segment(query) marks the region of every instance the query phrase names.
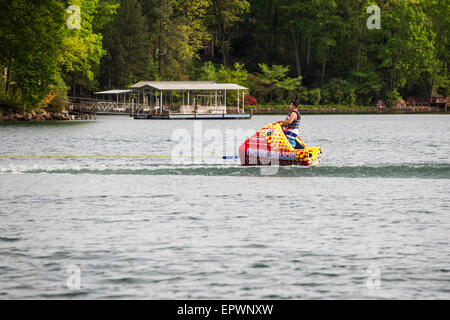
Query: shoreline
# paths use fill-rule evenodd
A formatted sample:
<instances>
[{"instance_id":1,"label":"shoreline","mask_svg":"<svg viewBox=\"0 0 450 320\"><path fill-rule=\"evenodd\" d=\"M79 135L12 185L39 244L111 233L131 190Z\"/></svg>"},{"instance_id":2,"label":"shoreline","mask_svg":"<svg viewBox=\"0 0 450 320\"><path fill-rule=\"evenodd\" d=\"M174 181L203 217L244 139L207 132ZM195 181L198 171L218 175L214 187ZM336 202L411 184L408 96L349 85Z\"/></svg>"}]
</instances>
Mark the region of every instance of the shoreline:
<instances>
[{"instance_id":1,"label":"shoreline","mask_svg":"<svg viewBox=\"0 0 450 320\"><path fill-rule=\"evenodd\" d=\"M303 111L299 110L301 115L334 115L332 114L339 115L386 115L391 114L404 115L421 114L450 115L450 112L444 113L446 112L413 112L397 111L375 112L353 112L347 111L325 112L319 112ZM252 114L253 116L258 115L286 115L289 111L284 112L278 111L273 111L271 112L253 112Z\"/></svg>"},{"instance_id":2,"label":"shoreline","mask_svg":"<svg viewBox=\"0 0 450 320\"><path fill-rule=\"evenodd\" d=\"M318 107L314 108L298 108L299 114L308 115L369 115L376 114L380 115L387 114L408 115L415 114L425 114L448 115L450 112L444 112L439 110L439 108L427 107L430 110L418 109L414 110L408 109L403 109L373 110L376 108L349 108ZM45 111L41 113L22 112L0 113L0 122L20 122L29 121L33 122L54 121L73 121L77 120L76 116L65 113L53 113ZM246 111L252 113L252 115L285 115L289 112L289 108L270 107L258 108L246 108Z\"/></svg>"},{"instance_id":3,"label":"shoreline","mask_svg":"<svg viewBox=\"0 0 450 320\"><path fill-rule=\"evenodd\" d=\"M327 114L450 114L445 112L444 112L438 107L421 106L397 108L389 108L381 109L374 107L366 107L362 106L356 107L334 106L299 106L298 111L302 114L310 114L314 115ZM274 106L252 107L245 107L254 115L284 115L290 112L289 107Z\"/></svg>"},{"instance_id":4,"label":"shoreline","mask_svg":"<svg viewBox=\"0 0 450 320\"><path fill-rule=\"evenodd\" d=\"M6 112L0 113L0 122L7 122L30 121L34 121L38 122L45 121L68 121L75 120L75 116L71 115L67 113L54 113L45 111L41 113L19 112Z\"/></svg>"}]
</instances>

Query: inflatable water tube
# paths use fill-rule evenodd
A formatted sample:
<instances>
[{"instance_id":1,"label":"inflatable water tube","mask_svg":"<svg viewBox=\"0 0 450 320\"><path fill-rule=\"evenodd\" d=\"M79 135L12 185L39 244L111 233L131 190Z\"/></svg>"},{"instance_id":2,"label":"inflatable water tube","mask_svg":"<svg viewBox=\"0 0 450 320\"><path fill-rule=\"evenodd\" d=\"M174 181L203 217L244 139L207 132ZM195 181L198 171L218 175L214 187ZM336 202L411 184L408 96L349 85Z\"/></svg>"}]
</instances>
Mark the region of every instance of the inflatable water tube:
<instances>
[{"instance_id":1,"label":"inflatable water tube","mask_svg":"<svg viewBox=\"0 0 450 320\"><path fill-rule=\"evenodd\" d=\"M239 156L242 165L289 165L312 166L319 166L322 152L321 147L307 147L303 141L298 136L296 139L296 144L295 148L291 146L280 124L276 122L265 126L244 142L239 148Z\"/></svg>"}]
</instances>

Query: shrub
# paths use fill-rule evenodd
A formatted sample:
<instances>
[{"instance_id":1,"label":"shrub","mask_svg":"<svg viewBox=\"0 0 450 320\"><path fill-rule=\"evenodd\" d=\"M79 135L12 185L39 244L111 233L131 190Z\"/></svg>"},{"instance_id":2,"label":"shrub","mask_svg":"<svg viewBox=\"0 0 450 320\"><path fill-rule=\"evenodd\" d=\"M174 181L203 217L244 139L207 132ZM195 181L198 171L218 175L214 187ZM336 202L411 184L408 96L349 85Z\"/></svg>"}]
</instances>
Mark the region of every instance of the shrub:
<instances>
[{"instance_id":1,"label":"shrub","mask_svg":"<svg viewBox=\"0 0 450 320\"><path fill-rule=\"evenodd\" d=\"M200 80L204 80L215 81L219 83L233 83L241 85L249 88L250 75L243 64L237 63L234 64L233 67L225 67L222 65L215 65L211 62L205 62L200 69L200 74L198 78ZM227 105L237 105L237 96L233 94L227 94Z\"/></svg>"},{"instance_id":2,"label":"shrub","mask_svg":"<svg viewBox=\"0 0 450 320\"><path fill-rule=\"evenodd\" d=\"M49 112L56 113L60 113L64 111L66 107L67 103L66 99L67 95L67 87L64 82L61 78L57 78L56 84L51 86L50 87L50 93L44 98L43 103L43 107Z\"/></svg>"},{"instance_id":3,"label":"shrub","mask_svg":"<svg viewBox=\"0 0 450 320\"><path fill-rule=\"evenodd\" d=\"M0 95L0 111L3 112L20 112L24 111L24 107L15 99L11 97L8 97L4 95Z\"/></svg>"},{"instance_id":4,"label":"shrub","mask_svg":"<svg viewBox=\"0 0 450 320\"><path fill-rule=\"evenodd\" d=\"M212 62L208 61L204 63L200 70L201 70L200 76L200 80L216 80L217 74L217 70L215 66Z\"/></svg>"},{"instance_id":5,"label":"shrub","mask_svg":"<svg viewBox=\"0 0 450 320\"><path fill-rule=\"evenodd\" d=\"M301 77L291 78L287 76L289 71L289 67L280 65L274 65L270 66L263 63L258 65L262 71L256 75L259 82L264 89L262 92L266 97L265 101L276 102L280 103L281 102L285 103L289 99L295 98L297 92L301 86Z\"/></svg>"},{"instance_id":6,"label":"shrub","mask_svg":"<svg viewBox=\"0 0 450 320\"><path fill-rule=\"evenodd\" d=\"M308 91L305 87L302 87L297 94L297 98L300 104L307 105L317 105L320 103L321 99L321 90L318 88L312 89Z\"/></svg>"},{"instance_id":7,"label":"shrub","mask_svg":"<svg viewBox=\"0 0 450 320\"><path fill-rule=\"evenodd\" d=\"M322 92L322 102L325 104L343 104L352 106L356 104L356 98L357 100L356 92L356 88L350 81L334 78L328 84L323 87Z\"/></svg>"},{"instance_id":8,"label":"shrub","mask_svg":"<svg viewBox=\"0 0 450 320\"><path fill-rule=\"evenodd\" d=\"M301 86L297 92L296 99L300 104L308 104L308 91L306 87Z\"/></svg>"},{"instance_id":9,"label":"shrub","mask_svg":"<svg viewBox=\"0 0 450 320\"><path fill-rule=\"evenodd\" d=\"M47 111L54 113L60 113L64 111L66 107L67 103L66 99L63 97L58 95L53 98L50 103L47 107Z\"/></svg>"},{"instance_id":10,"label":"shrub","mask_svg":"<svg viewBox=\"0 0 450 320\"><path fill-rule=\"evenodd\" d=\"M321 92L319 88L317 88L309 91L307 96L308 98L308 104L314 105L318 105L320 103L321 97Z\"/></svg>"},{"instance_id":11,"label":"shrub","mask_svg":"<svg viewBox=\"0 0 450 320\"><path fill-rule=\"evenodd\" d=\"M385 94L386 98L386 102L389 107L392 107L396 105L398 101L402 98L401 96L395 88L394 90L390 91L389 91Z\"/></svg>"},{"instance_id":12,"label":"shrub","mask_svg":"<svg viewBox=\"0 0 450 320\"><path fill-rule=\"evenodd\" d=\"M257 105L258 103L257 99L254 97L250 95L245 95L244 99L245 103L245 105Z\"/></svg>"}]
</instances>

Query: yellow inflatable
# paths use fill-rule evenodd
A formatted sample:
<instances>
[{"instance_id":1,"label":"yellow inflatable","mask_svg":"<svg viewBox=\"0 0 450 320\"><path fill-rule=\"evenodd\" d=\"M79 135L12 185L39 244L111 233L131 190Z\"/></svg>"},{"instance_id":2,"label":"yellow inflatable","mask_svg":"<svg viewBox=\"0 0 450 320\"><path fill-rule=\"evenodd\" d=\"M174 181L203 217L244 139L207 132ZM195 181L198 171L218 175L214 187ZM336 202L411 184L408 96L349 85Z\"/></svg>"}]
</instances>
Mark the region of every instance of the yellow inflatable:
<instances>
[{"instance_id":1,"label":"yellow inflatable","mask_svg":"<svg viewBox=\"0 0 450 320\"><path fill-rule=\"evenodd\" d=\"M291 146L280 124L276 122L267 125L262 128L251 137L244 142L239 148L239 155L242 165L290 165L313 166L319 166L323 150L319 147L308 147L299 137L295 138L297 143L295 148Z\"/></svg>"}]
</instances>

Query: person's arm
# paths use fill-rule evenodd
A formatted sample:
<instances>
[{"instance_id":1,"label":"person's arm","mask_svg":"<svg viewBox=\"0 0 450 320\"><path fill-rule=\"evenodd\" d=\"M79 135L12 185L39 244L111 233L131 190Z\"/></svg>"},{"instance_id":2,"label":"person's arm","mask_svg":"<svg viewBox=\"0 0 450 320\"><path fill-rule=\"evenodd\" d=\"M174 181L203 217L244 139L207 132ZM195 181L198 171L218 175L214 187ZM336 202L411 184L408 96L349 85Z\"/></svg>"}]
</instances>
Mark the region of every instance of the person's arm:
<instances>
[{"instance_id":1,"label":"person's arm","mask_svg":"<svg viewBox=\"0 0 450 320\"><path fill-rule=\"evenodd\" d=\"M290 116L287 120L282 120L277 122L280 123L283 125L288 125L292 123L292 122L296 120L297 114L294 112L292 112Z\"/></svg>"}]
</instances>

